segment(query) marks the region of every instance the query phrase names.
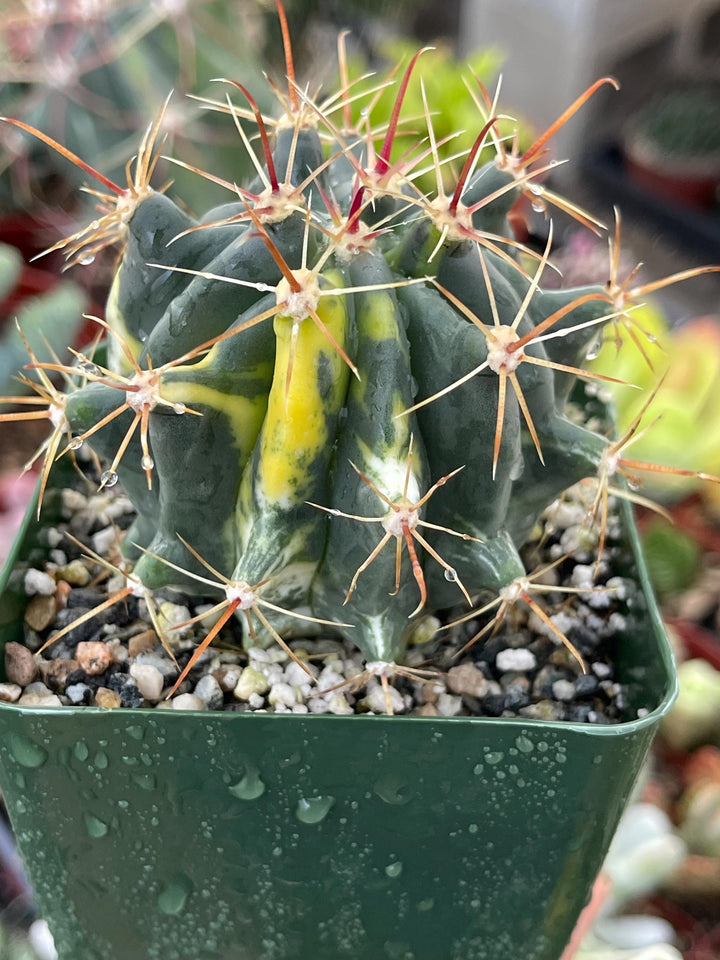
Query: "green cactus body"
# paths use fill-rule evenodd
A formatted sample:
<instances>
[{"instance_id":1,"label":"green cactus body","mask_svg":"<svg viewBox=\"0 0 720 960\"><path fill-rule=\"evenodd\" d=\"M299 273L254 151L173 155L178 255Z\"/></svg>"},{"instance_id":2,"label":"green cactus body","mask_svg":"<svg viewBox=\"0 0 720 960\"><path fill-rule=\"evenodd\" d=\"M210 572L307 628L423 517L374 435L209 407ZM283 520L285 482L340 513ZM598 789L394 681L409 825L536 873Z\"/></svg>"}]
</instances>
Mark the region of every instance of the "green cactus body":
<instances>
[{"instance_id":1,"label":"green cactus body","mask_svg":"<svg viewBox=\"0 0 720 960\"><path fill-rule=\"evenodd\" d=\"M226 248L229 242L245 231L246 224L238 224L179 235L197 225L195 221L184 213L165 194L153 193L138 205L128 224L126 244L122 260L114 278L106 309L106 319L131 347L134 357L139 357L145 342L168 307L192 281L192 275L171 269L162 270L153 264L199 270ZM111 366L119 372L129 373L130 367L116 339L109 344Z\"/></svg>"},{"instance_id":2,"label":"green cactus body","mask_svg":"<svg viewBox=\"0 0 720 960\"><path fill-rule=\"evenodd\" d=\"M237 318L257 300L259 294L254 284L263 284L267 288L274 287L281 278L281 273L269 250L265 239L255 232L246 231L232 241L210 262L197 268L211 273L215 277L195 276L171 302L145 342L143 356L151 357L155 367L195 348L225 331ZM276 225L268 225L267 231L291 268L300 267L305 234L304 219L295 215ZM229 278L227 282L216 280L217 276Z\"/></svg>"},{"instance_id":3,"label":"green cactus body","mask_svg":"<svg viewBox=\"0 0 720 960\"><path fill-rule=\"evenodd\" d=\"M408 477L407 499L417 502L428 485L428 472L421 438L414 417L399 417L413 402L410 357L403 319L394 291L383 287L394 279L383 258L378 253L362 252L350 262L348 270L352 286L378 288L355 294L355 325L357 333L357 366L362 371L376 370L378 375L351 381L347 401L347 414L339 439L334 468L331 500L320 503L350 516L330 518L326 554L313 586L313 610L320 616L337 618L338 602L347 594L352 577L378 545L385 532L380 523L367 523L351 517L382 517L391 513L388 506L358 473L355 466L393 503L401 498ZM418 606L418 590L406 556L401 569L401 580L394 594L397 537L391 536L386 547L360 576L355 591L342 610L342 618L356 627L351 637L370 660L398 660L407 640L410 613ZM408 472L411 433L415 447Z\"/></svg>"},{"instance_id":4,"label":"green cactus body","mask_svg":"<svg viewBox=\"0 0 720 960\"><path fill-rule=\"evenodd\" d=\"M237 560L237 542L233 520L242 474L250 458L267 409L267 397L272 375L274 340L270 323L262 322L216 344L200 362L172 367L162 377L162 389L165 399L200 414L179 413L167 408L152 419L151 434L153 457L160 481L159 509L156 535L137 567L137 573L148 587L155 588L168 584L189 585L189 581L167 565L163 559L200 574L201 568L178 539L180 535L216 569L231 571ZM238 319L238 327L267 309L274 298L267 296ZM204 469L194 469L200 456Z\"/></svg>"},{"instance_id":5,"label":"green cactus body","mask_svg":"<svg viewBox=\"0 0 720 960\"><path fill-rule=\"evenodd\" d=\"M519 552L543 509L573 482L596 475L609 443L567 414L567 393L610 308L601 286L547 293L520 267L506 217L527 183L514 177L522 158L488 164L459 184L453 198L424 198L387 163L396 116L377 159L362 136L344 144L333 123L299 109L295 89L290 89L290 114L279 122L267 177L257 177L242 196L194 221L162 193L147 194L127 222L126 247L108 303L108 322L115 333L106 370L73 393L67 404L68 421L116 469L139 513L123 550L136 561L135 574L149 590L172 584L197 591L203 561L233 584L245 584L271 606L270 625L287 635L320 627L296 620L299 612L336 624L321 627L352 640L370 661L399 661L420 616L459 609L526 576ZM332 144L323 152L321 134Z\"/></svg>"}]
</instances>

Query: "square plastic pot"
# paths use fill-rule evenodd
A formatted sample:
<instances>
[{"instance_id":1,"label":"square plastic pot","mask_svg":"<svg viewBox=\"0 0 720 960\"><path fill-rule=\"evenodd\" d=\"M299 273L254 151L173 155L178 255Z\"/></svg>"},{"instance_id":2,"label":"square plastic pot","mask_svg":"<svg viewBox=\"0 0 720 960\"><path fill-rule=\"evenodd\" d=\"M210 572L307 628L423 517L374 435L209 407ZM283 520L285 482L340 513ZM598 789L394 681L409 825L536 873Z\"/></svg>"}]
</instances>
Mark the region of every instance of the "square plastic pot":
<instances>
[{"instance_id":1,"label":"square plastic pot","mask_svg":"<svg viewBox=\"0 0 720 960\"><path fill-rule=\"evenodd\" d=\"M538 960L558 960L585 903L658 724L674 698L676 681L670 648L648 583L630 513L624 519L644 597L618 646L619 676L628 688L630 717L643 707L643 717L611 726L504 719L316 716L0 706L0 783L39 906L53 933L61 960ZM0 587L0 644L22 636L22 574L28 563L37 562L35 525L29 514Z\"/></svg>"}]
</instances>

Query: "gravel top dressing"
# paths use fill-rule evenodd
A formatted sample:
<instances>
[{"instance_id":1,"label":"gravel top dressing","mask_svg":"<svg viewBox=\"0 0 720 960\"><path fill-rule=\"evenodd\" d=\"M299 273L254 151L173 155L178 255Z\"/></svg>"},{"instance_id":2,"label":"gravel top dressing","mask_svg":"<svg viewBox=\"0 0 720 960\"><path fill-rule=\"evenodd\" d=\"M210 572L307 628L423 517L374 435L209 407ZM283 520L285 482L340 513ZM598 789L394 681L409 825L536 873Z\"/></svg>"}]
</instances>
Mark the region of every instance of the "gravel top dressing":
<instances>
[{"instance_id":1,"label":"gravel top dressing","mask_svg":"<svg viewBox=\"0 0 720 960\"><path fill-rule=\"evenodd\" d=\"M625 625L625 612L638 588L630 581L609 575L609 569L622 549L618 518L610 513L603 558L596 571L594 544L586 541L587 494L580 485L548 509L523 555L531 572L524 583L525 599L507 589L501 598L480 597L469 611L453 610L453 617L472 616L452 627L432 617L422 618L404 664L366 663L357 649L333 637L329 627L319 637L285 633L288 651L258 634L258 645L243 649L243 623L231 617L174 693L168 697L182 670L219 616L217 611L200 622L186 623L216 605L218 598L191 596L169 590L156 591L152 615L144 598L134 594L132 580L104 568L90 553L120 566L119 541L135 515L119 485L87 496L78 489L62 490L62 522L43 531L49 557L43 569L28 569L23 580L27 597L24 644L8 643L5 656L7 682L0 684L0 700L31 706L89 705L107 707L349 714L379 713L454 716L512 717L607 724L627 719L624 687L616 680L612 651ZM46 645L55 634L95 610L56 641Z\"/></svg>"}]
</instances>

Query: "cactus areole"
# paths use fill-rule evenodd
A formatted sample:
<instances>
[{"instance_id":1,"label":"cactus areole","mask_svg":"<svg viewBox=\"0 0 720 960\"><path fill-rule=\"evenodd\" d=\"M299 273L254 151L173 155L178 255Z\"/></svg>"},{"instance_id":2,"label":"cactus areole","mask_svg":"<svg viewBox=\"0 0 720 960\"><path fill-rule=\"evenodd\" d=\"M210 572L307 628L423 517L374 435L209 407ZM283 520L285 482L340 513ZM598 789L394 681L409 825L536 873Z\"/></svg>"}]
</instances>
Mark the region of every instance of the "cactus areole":
<instances>
[{"instance_id":1,"label":"cactus areole","mask_svg":"<svg viewBox=\"0 0 720 960\"><path fill-rule=\"evenodd\" d=\"M406 649L450 620L523 602L548 622L533 594L542 590L519 552L550 503L577 481L591 481L592 520L607 518L609 477L624 470L623 448L589 426L567 398L583 364L606 322L635 339L630 304L603 286L544 292L553 231L542 257L520 248L507 219L521 194L539 208L554 206L591 225L593 220L542 184L550 128L522 155L495 133L495 104L478 90L478 140L453 174L440 166L430 110L398 149L403 96L420 54L406 67L390 117L374 117L371 94L356 127L342 43L339 93L315 102L295 85L290 55L280 120L262 117L246 88L232 82L214 107L227 112L258 172L249 186L227 183L230 201L196 219L151 184L162 116L149 128L124 188L99 175L98 220L58 244L75 264L117 241L123 246L101 327L106 351L30 365L40 412L5 417L47 417L51 430L40 480L40 510L55 460L86 442L101 460L102 486L121 482L137 513L123 540L123 598L177 586L214 604L218 619L196 651L199 656L233 615L244 625L247 644L290 641L313 633L341 637L360 648L368 675L384 680L407 673ZM641 613L617 653L628 688L627 720L612 726L504 718L285 716L256 713L1 707L0 777L41 907L52 928L62 960L340 960L558 960L584 903L660 717L673 698L671 658L643 570ZM15 638L19 603L12 573L0 602L0 644ZM438 172L435 196L420 193L412 178L430 163ZM559 118L564 122L604 80L598 82ZM26 536L15 557L28 559L32 539ZM494 160L477 163L485 145L495 146ZM63 375L69 390L60 394L52 371Z\"/></svg>"}]
</instances>

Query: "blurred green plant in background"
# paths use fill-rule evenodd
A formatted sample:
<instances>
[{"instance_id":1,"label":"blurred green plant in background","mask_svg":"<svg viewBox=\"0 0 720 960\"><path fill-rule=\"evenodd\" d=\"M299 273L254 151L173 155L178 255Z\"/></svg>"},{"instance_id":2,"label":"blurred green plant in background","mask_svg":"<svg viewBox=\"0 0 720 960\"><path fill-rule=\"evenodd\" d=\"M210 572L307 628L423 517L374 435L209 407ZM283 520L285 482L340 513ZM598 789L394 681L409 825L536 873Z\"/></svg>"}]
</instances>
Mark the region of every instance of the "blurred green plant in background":
<instances>
[{"instance_id":1,"label":"blurred green plant in background","mask_svg":"<svg viewBox=\"0 0 720 960\"><path fill-rule=\"evenodd\" d=\"M490 46L479 48L464 60L458 60L447 42L439 41L437 45L424 49L422 79L419 74L411 77L405 99L405 119L401 125L391 158L396 161L417 141L423 126L425 107L424 98L433 105L432 120L438 143L438 154L443 167L443 185L447 190L456 182L460 167L452 159L467 156L477 135L478 125L483 109L479 83L490 89L497 80L504 56L497 48ZM418 51L414 40L396 37L387 39L380 43L378 53L384 64L384 68L371 63L356 50L348 56L348 70L354 102L351 106L353 123L357 128L369 100L361 95L376 89L391 70L396 75ZM518 129L520 153L527 149L534 138L530 124L508 117L500 117L497 126L499 136L510 136ZM389 116L395 96L393 85L377 92L370 116ZM437 189L436 174L430 157L426 173L413 179L420 191L431 193ZM494 148L491 143L479 153L477 167L494 157Z\"/></svg>"},{"instance_id":2,"label":"blurred green plant in background","mask_svg":"<svg viewBox=\"0 0 720 960\"><path fill-rule=\"evenodd\" d=\"M23 383L15 376L27 361L27 350L15 323L16 318L27 341L37 357L45 361L51 361L54 355L62 353L68 343L73 343L83 323L82 314L87 304L87 294L78 284L70 280L57 281L52 277L52 286L43 290L45 272L26 267L19 251L10 245L0 243L0 395L26 393ZM41 283L33 284L34 277L40 278Z\"/></svg>"}]
</instances>

